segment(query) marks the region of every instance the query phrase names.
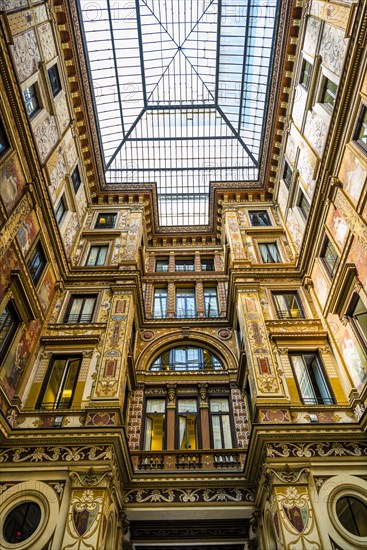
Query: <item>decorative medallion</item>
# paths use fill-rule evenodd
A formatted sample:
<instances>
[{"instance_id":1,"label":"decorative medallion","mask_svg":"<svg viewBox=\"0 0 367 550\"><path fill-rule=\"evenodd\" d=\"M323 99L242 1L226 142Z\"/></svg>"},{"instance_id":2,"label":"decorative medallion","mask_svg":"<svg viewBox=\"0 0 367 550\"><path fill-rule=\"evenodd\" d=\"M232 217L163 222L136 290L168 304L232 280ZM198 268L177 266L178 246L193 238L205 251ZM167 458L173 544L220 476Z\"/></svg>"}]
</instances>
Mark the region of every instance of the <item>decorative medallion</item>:
<instances>
[{"instance_id":1,"label":"decorative medallion","mask_svg":"<svg viewBox=\"0 0 367 550\"><path fill-rule=\"evenodd\" d=\"M146 330L146 331L141 332L140 336L143 341L151 341L154 337L155 336L154 332L150 330Z\"/></svg>"},{"instance_id":2,"label":"decorative medallion","mask_svg":"<svg viewBox=\"0 0 367 550\"><path fill-rule=\"evenodd\" d=\"M231 335L231 331L227 329L222 329L218 331L218 335L221 339L226 340L230 339Z\"/></svg>"}]
</instances>

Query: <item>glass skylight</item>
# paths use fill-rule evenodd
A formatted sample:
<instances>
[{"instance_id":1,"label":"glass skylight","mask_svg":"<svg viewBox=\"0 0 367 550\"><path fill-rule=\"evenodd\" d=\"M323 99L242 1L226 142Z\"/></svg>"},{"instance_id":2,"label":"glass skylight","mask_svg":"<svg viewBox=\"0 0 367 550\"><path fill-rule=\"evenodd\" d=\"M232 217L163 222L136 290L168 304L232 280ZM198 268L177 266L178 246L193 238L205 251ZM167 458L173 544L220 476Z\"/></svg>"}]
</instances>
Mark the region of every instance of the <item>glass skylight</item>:
<instances>
[{"instance_id":1,"label":"glass skylight","mask_svg":"<svg viewBox=\"0 0 367 550\"><path fill-rule=\"evenodd\" d=\"M104 165L107 184L132 184L153 183L157 184L160 226L201 225L208 223L209 182L245 182L257 180L263 134L279 0L78 0L79 6Z\"/></svg>"}]
</instances>

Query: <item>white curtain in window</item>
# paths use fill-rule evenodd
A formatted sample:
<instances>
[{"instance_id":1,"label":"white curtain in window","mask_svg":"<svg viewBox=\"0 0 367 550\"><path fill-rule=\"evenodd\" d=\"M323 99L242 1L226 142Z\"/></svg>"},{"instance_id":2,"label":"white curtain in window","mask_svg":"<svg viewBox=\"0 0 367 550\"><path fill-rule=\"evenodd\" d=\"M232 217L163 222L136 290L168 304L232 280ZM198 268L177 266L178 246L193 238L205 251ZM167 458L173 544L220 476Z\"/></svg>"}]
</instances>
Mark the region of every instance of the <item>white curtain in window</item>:
<instances>
[{"instance_id":1,"label":"white curtain in window","mask_svg":"<svg viewBox=\"0 0 367 550\"><path fill-rule=\"evenodd\" d=\"M280 262L280 258L277 245L276 243L262 243L259 245L262 258L265 264L266 263L275 263Z\"/></svg>"},{"instance_id":2,"label":"white curtain in window","mask_svg":"<svg viewBox=\"0 0 367 550\"><path fill-rule=\"evenodd\" d=\"M222 439L221 434L220 417L218 416L212 416L211 420L212 422L213 443L214 449L221 449L222 447Z\"/></svg>"},{"instance_id":3,"label":"white curtain in window","mask_svg":"<svg viewBox=\"0 0 367 550\"><path fill-rule=\"evenodd\" d=\"M165 411L165 406L166 404L165 399L148 399L146 405L146 412L149 413L164 413Z\"/></svg>"}]
</instances>

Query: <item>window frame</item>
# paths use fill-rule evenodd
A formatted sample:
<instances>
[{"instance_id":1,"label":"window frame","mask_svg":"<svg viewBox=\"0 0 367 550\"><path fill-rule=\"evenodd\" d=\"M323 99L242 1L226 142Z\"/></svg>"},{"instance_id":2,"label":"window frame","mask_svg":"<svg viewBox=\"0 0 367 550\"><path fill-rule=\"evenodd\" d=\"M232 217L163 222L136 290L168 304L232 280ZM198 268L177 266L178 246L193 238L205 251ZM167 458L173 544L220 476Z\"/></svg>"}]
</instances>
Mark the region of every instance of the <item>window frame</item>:
<instances>
[{"instance_id":1,"label":"window frame","mask_svg":"<svg viewBox=\"0 0 367 550\"><path fill-rule=\"evenodd\" d=\"M152 315L154 319L166 319L168 315L168 290L167 286L163 287L154 287L153 298L153 300ZM156 298L160 298L159 299L160 306L162 306L162 298L165 298L165 310L164 314L160 314L162 315L156 313ZM166 296L158 296L159 291L164 291L165 295ZM161 312L162 311L162 307L160 307Z\"/></svg>"},{"instance_id":2,"label":"window frame","mask_svg":"<svg viewBox=\"0 0 367 550\"><path fill-rule=\"evenodd\" d=\"M11 317L11 321L12 323L10 327L7 331L0 349L0 366L5 358L12 344L21 325L22 321L21 317L17 309L15 301L11 299L7 303L2 311L0 315L0 320L5 311L8 310ZM0 327L2 331L6 318L5 316L4 321L0 321Z\"/></svg>"},{"instance_id":3,"label":"window frame","mask_svg":"<svg viewBox=\"0 0 367 550\"><path fill-rule=\"evenodd\" d=\"M283 170L282 175L282 180L283 180L285 184L287 189L289 190L291 186L293 178L293 170L289 162L285 159L284 162Z\"/></svg>"},{"instance_id":4,"label":"window frame","mask_svg":"<svg viewBox=\"0 0 367 550\"><path fill-rule=\"evenodd\" d=\"M149 396L144 396L143 419L144 419L142 428L142 432L141 437L142 437L140 446L143 451L154 452L160 452L166 450L167 446L167 400L166 395L162 394L163 395L151 397ZM163 426L162 445L162 449L155 450L147 449L145 444L146 440L146 435L147 423L148 415L163 416ZM157 412L147 412L148 407L147 406L149 400L165 400L165 407L163 413Z\"/></svg>"},{"instance_id":5,"label":"window frame","mask_svg":"<svg viewBox=\"0 0 367 550\"><path fill-rule=\"evenodd\" d=\"M300 187L296 205L301 215L302 219L306 222L308 218L310 211L311 206L307 199L305 193ZM306 208L304 208L304 204L301 203L306 203Z\"/></svg>"},{"instance_id":6,"label":"window frame","mask_svg":"<svg viewBox=\"0 0 367 550\"><path fill-rule=\"evenodd\" d=\"M366 133L367 131L367 105L361 104L358 114L357 121L353 134L352 140L359 148L361 150L367 155L367 133L366 136L366 143L364 143L360 136L363 132L364 122L366 126Z\"/></svg>"},{"instance_id":7,"label":"window frame","mask_svg":"<svg viewBox=\"0 0 367 550\"><path fill-rule=\"evenodd\" d=\"M55 209L55 214L57 223L59 227L60 227L65 219L67 212L67 207L64 194L62 195ZM60 215L60 211L59 210L62 205L61 217Z\"/></svg>"},{"instance_id":8,"label":"window frame","mask_svg":"<svg viewBox=\"0 0 367 550\"><path fill-rule=\"evenodd\" d=\"M339 266L340 258L337 252L337 248L334 245L330 237L326 234L325 234L320 252L320 258L325 269L330 279L334 279ZM327 248L328 250L329 245L332 246L330 250L335 252L334 262L331 268L325 256ZM330 255L333 256L333 254Z\"/></svg>"},{"instance_id":9,"label":"window frame","mask_svg":"<svg viewBox=\"0 0 367 550\"><path fill-rule=\"evenodd\" d=\"M197 318L196 290L194 286L190 287L179 287L175 289L175 317L184 319ZM179 315L178 302L178 296L184 296L184 292L187 292L187 296L189 296L188 290L192 298L193 296L194 304L194 308L190 311L187 306L187 300L185 299L184 315ZM187 313L191 312L191 314Z\"/></svg>"},{"instance_id":10,"label":"window frame","mask_svg":"<svg viewBox=\"0 0 367 550\"><path fill-rule=\"evenodd\" d=\"M176 258L175 261L175 272L194 272L195 270L195 258L191 257L186 257L188 258ZM182 269L177 269L178 266L184 268Z\"/></svg>"},{"instance_id":11,"label":"window frame","mask_svg":"<svg viewBox=\"0 0 367 550\"><path fill-rule=\"evenodd\" d=\"M70 175L74 191L75 195L77 193L82 183L79 167L77 163ZM78 177L76 179L74 175L75 174L77 174Z\"/></svg>"},{"instance_id":12,"label":"window frame","mask_svg":"<svg viewBox=\"0 0 367 550\"><path fill-rule=\"evenodd\" d=\"M327 75L323 74L322 77L319 96L319 102L323 107L325 109L330 113L332 112L334 107L338 91L338 84L331 79ZM332 92L328 88L329 83L336 87L335 93L334 97ZM330 97L334 99L332 103L325 101L325 97L329 92Z\"/></svg>"},{"instance_id":13,"label":"window frame","mask_svg":"<svg viewBox=\"0 0 367 550\"><path fill-rule=\"evenodd\" d=\"M204 312L205 318L217 318L220 316L219 305L218 295L218 291L217 287L213 286L206 286L208 287L204 287L203 291L204 299ZM210 302L213 297L215 300L215 306L214 315L210 315ZM209 298L209 313L208 315L207 308L207 298ZM209 295L208 292L213 290L213 294Z\"/></svg>"},{"instance_id":14,"label":"window frame","mask_svg":"<svg viewBox=\"0 0 367 550\"><path fill-rule=\"evenodd\" d=\"M173 346L161 352L151 363L148 370L151 372L202 372L223 371L227 370L222 360L214 353L210 349L193 344L189 345ZM185 361L181 362L176 362L176 350L185 351ZM198 359L190 361L188 358L188 350L194 350L192 349L198 350ZM210 354L211 359L210 368L206 368L205 357L206 354ZM197 363L197 368L188 368L193 363ZM176 368L176 365L181 366L185 365L187 368ZM159 360L161 361L153 368L154 364ZM165 354L164 361L161 359Z\"/></svg>"},{"instance_id":15,"label":"window frame","mask_svg":"<svg viewBox=\"0 0 367 550\"><path fill-rule=\"evenodd\" d=\"M167 257L162 257L160 258L156 258L155 261L155 272L158 273L168 273L169 271L169 258ZM158 269L158 265L159 267L161 265L167 267L167 269Z\"/></svg>"},{"instance_id":16,"label":"window frame","mask_svg":"<svg viewBox=\"0 0 367 550\"><path fill-rule=\"evenodd\" d=\"M56 98L63 88L62 87L61 79L57 61L55 63L50 66L47 70L48 77L50 85L51 91L53 97ZM56 86L55 84L56 81Z\"/></svg>"},{"instance_id":17,"label":"window frame","mask_svg":"<svg viewBox=\"0 0 367 550\"><path fill-rule=\"evenodd\" d=\"M349 321L357 340L361 346L366 356L367 354L367 334L364 334L363 329L362 329L358 320L356 320L352 313L356 308L359 301L361 301L367 312L367 307L364 303L360 295L356 291L352 295L346 310L346 315Z\"/></svg>"},{"instance_id":18,"label":"window frame","mask_svg":"<svg viewBox=\"0 0 367 550\"><path fill-rule=\"evenodd\" d=\"M328 406L336 404L336 400L324 365L319 353L313 350L300 350L302 351L293 350L288 353L289 361L291 365L301 402L306 406L317 406L326 405ZM314 398L305 397L301 390L301 385L297 375L295 366L292 360L292 356L301 356L305 368L308 374L307 382L311 385L314 394ZM313 355L316 360L318 369L329 397L322 397L321 390L315 377L313 371L309 372L309 365L305 362L304 355ZM308 399L312 399L316 402L307 402Z\"/></svg>"},{"instance_id":19,"label":"window frame","mask_svg":"<svg viewBox=\"0 0 367 550\"><path fill-rule=\"evenodd\" d=\"M75 353L77 354L52 354L38 397L35 408L38 410L67 410L71 408L74 400L76 388L82 364L83 358L81 354ZM50 409L41 405L48 405L43 403L44 399L51 377L56 360L64 360L69 362L64 367L61 378L61 383L56 393L55 401ZM75 360L79 361L78 369L73 382L72 393L66 407L59 405L61 404L62 392L67 381L68 370L66 369L70 367L70 362Z\"/></svg>"},{"instance_id":20,"label":"window frame","mask_svg":"<svg viewBox=\"0 0 367 550\"><path fill-rule=\"evenodd\" d=\"M249 218L251 226L254 227L268 227L272 226L271 220L267 209L263 209L265 210L249 210L248 213ZM266 222L268 223L254 223L253 216L257 216L258 221L260 219L259 214L264 215L265 213Z\"/></svg>"},{"instance_id":21,"label":"window frame","mask_svg":"<svg viewBox=\"0 0 367 550\"><path fill-rule=\"evenodd\" d=\"M84 293L86 294L80 293L82 294L71 294L69 298L68 302L63 318L63 323L73 324L78 323L78 324L85 323L92 323L95 315L97 302L98 298L98 294L90 294ZM89 320L83 319L83 312L86 300L94 297L94 302L92 311L89 315ZM74 303L76 299L82 299L82 304L79 313L72 315L76 315L79 317L74 320L70 320L71 311Z\"/></svg>"},{"instance_id":22,"label":"window frame","mask_svg":"<svg viewBox=\"0 0 367 550\"><path fill-rule=\"evenodd\" d=\"M98 230L103 229L112 230L116 228L117 219L118 213L116 212L99 212L96 217L94 225L94 229ZM100 221L104 217L106 218L106 222L101 224ZM107 220L111 219L111 221Z\"/></svg>"},{"instance_id":23,"label":"window frame","mask_svg":"<svg viewBox=\"0 0 367 550\"><path fill-rule=\"evenodd\" d=\"M90 243L87 254L85 258L84 266L87 267L100 267L106 265L106 262L108 258L109 248L109 244L104 243L99 244L95 243ZM92 264L88 264L88 261L90 257L91 251L94 247L99 249L106 248L106 251L105 260L103 264L96 263ZM97 256L97 260L98 259L100 255L100 251L99 251Z\"/></svg>"},{"instance_id":24,"label":"window frame","mask_svg":"<svg viewBox=\"0 0 367 550\"><path fill-rule=\"evenodd\" d=\"M233 449L237 448L237 444L233 427L233 421L232 423L233 416L232 405L230 395L218 395L214 397L209 395L209 407L208 411L209 415L209 424L210 440L211 450L219 451L224 450ZM220 424L221 438L222 446L219 448L214 446L214 435L212 419L215 416L219 416L220 420ZM226 399L228 403L228 412L211 412L211 401L217 399ZM224 431L222 419L223 416L228 416L229 423L230 429L230 434L232 446L230 447L224 447L225 440L224 435Z\"/></svg>"},{"instance_id":25,"label":"window frame","mask_svg":"<svg viewBox=\"0 0 367 550\"><path fill-rule=\"evenodd\" d=\"M1 116L0 117L0 158L5 155L10 148L10 141L7 134L6 127Z\"/></svg>"},{"instance_id":26,"label":"window frame","mask_svg":"<svg viewBox=\"0 0 367 550\"><path fill-rule=\"evenodd\" d=\"M178 394L176 400L176 405L175 432L175 450L183 452L192 450L194 451L201 450L202 448L201 432L200 419L200 410L197 395L188 395ZM179 412L179 401L190 400L195 401L196 405L196 412L191 414L196 414L196 446L195 450L190 447L182 448L179 446L180 440L180 417L187 417L189 411L183 412Z\"/></svg>"},{"instance_id":27,"label":"window frame","mask_svg":"<svg viewBox=\"0 0 367 550\"><path fill-rule=\"evenodd\" d=\"M313 64L304 57L302 59L301 69L300 72L299 83L305 90L309 91L310 89L312 78ZM308 73L306 70L308 64L310 68Z\"/></svg>"},{"instance_id":28,"label":"window frame","mask_svg":"<svg viewBox=\"0 0 367 550\"><path fill-rule=\"evenodd\" d=\"M207 257L209 258L204 257L200 259L200 267L201 271L207 272L207 271L211 272L215 271L215 266L214 257ZM211 269L207 269L207 267L203 268L204 264L205 266L209 265Z\"/></svg>"},{"instance_id":29,"label":"window frame","mask_svg":"<svg viewBox=\"0 0 367 550\"><path fill-rule=\"evenodd\" d=\"M276 314L278 319L284 319L288 320L299 319L304 319L306 318L304 309L299 294L298 290L292 290L286 289L284 290L272 290L271 293L274 306ZM278 307L278 303L276 299L276 295L292 295L295 297L298 308L300 314L296 317L291 316L285 317L281 315L281 311ZM287 303L287 311L289 314L291 310L290 310Z\"/></svg>"},{"instance_id":30,"label":"window frame","mask_svg":"<svg viewBox=\"0 0 367 550\"><path fill-rule=\"evenodd\" d=\"M27 262L27 267L33 283L36 288L40 281L45 270L47 265L47 258L40 238L35 244L30 254L29 258ZM41 261L37 269L33 274L32 269L31 265L35 262L37 256L40 256Z\"/></svg>"},{"instance_id":31,"label":"window frame","mask_svg":"<svg viewBox=\"0 0 367 550\"><path fill-rule=\"evenodd\" d=\"M277 240L275 241L269 241L257 242L258 247L259 249L261 262L264 264L272 264L270 265L276 264L283 263L283 261L282 256L280 252L279 247ZM268 245L275 245L277 251L277 255L278 257L276 261L268 262L264 260L261 250L263 249L260 247L264 246L268 247ZM269 255L269 251L267 247L267 251Z\"/></svg>"},{"instance_id":32,"label":"window frame","mask_svg":"<svg viewBox=\"0 0 367 550\"><path fill-rule=\"evenodd\" d=\"M35 81L22 90L22 93L24 101L27 114L31 121L35 116L42 108L40 99L40 95L37 81ZM30 112L29 106L34 99L35 107ZM31 95L27 99L25 95L28 92L33 89L33 95Z\"/></svg>"}]
</instances>

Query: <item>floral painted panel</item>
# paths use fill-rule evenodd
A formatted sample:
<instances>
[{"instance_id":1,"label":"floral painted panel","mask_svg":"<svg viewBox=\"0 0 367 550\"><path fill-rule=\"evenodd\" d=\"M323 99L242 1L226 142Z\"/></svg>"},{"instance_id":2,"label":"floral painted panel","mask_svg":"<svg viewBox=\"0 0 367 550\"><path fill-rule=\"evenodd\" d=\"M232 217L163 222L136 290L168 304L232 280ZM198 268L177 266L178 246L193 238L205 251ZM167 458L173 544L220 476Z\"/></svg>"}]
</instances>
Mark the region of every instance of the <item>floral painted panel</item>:
<instances>
[{"instance_id":1,"label":"floral painted panel","mask_svg":"<svg viewBox=\"0 0 367 550\"><path fill-rule=\"evenodd\" d=\"M38 70L38 64L41 59L36 38L35 31L32 29L25 33L14 37L14 59L20 81L23 82Z\"/></svg>"},{"instance_id":2,"label":"floral painted panel","mask_svg":"<svg viewBox=\"0 0 367 550\"><path fill-rule=\"evenodd\" d=\"M322 155L328 131L328 124L314 111L310 111L307 116L304 134L306 138L320 158Z\"/></svg>"},{"instance_id":3,"label":"floral painted panel","mask_svg":"<svg viewBox=\"0 0 367 550\"><path fill-rule=\"evenodd\" d=\"M366 180L367 172L366 168L347 146L344 155L339 173L339 178L343 185L344 190L355 205L358 203L364 184Z\"/></svg>"},{"instance_id":4,"label":"floral painted panel","mask_svg":"<svg viewBox=\"0 0 367 550\"><path fill-rule=\"evenodd\" d=\"M338 246L340 251L342 251L344 247L348 234L349 230L348 226L338 210L331 204L329 210L327 218L326 225L330 231L335 241Z\"/></svg>"},{"instance_id":5,"label":"floral painted panel","mask_svg":"<svg viewBox=\"0 0 367 550\"><path fill-rule=\"evenodd\" d=\"M339 76L341 75L343 65L347 46L347 41L344 37L344 31L327 24L325 24L320 49L320 54L322 57L322 64L334 73Z\"/></svg>"},{"instance_id":6,"label":"floral painted panel","mask_svg":"<svg viewBox=\"0 0 367 550\"><path fill-rule=\"evenodd\" d=\"M4 203L6 209L9 214L18 200L23 189L26 183L25 179L18 157L14 154L9 161L1 167L0 190L0 195Z\"/></svg>"},{"instance_id":7,"label":"floral painted panel","mask_svg":"<svg viewBox=\"0 0 367 550\"><path fill-rule=\"evenodd\" d=\"M18 241L20 245L23 256L26 256L40 228L37 217L36 213L33 209L26 217L23 223L18 232Z\"/></svg>"},{"instance_id":8,"label":"floral painted panel","mask_svg":"<svg viewBox=\"0 0 367 550\"><path fill-rule=\"evenodd\" d=\"M330 287L330 282L326 280L326 278L318 262L315 262L312 273L311 277L313 282L314 287L314 291L319 303L320 303L321 307L324 307L327 299Z\"/></svg>"},{"instance_id":9,"label":"floral painted panel","mask_svg":"<svg viewBox=\"0 0 367 550\"><path fill-rule=\"evenodd\" d=\"M321 24L320 20L313 17L309 17L307 23L306 31L305 36L304 42L302 50L312 56L314 56L316 51Z\"/></svg>"},{"instance_id":10,"label":"floral painted panel","mask_svg":"<svg viewBox=\"0 0 367 550\"><path fill-rule=\"evenodd\" d=\"M60 127L61 132L64 132L67 127L68 126L70 121L70 117L67 103L66 96L65 95L61 95L55 103L55 105L57 117Z\"/></svg>"},{"instance_id":11,"label":"floral painted panel","mask_svg":"<svg viewBox=\"0 0 367 550\"><path fill-rule=\"evenodd\" d=\"M39 289L38 294L43 311L46 312L51 302L55 286L56 280L52 267L50 266L45 276Z\"/></svg>"},{"instance_id":12,"label":"floral painted panel","mask_svg":"<svg viewBox=\"0 0 367 550\"><path fill-rule=\"evenodd\" d=\"M55 120L55 117L48 115L45 119L34 131L34 133L40 156L42 162L44 162L48 156L52 149L56 144L58 140L58 133Z\"/></svg>"},{"instance_id":13,"label":"floral painted panel","mask_svg":"<svg viewBox=\"0 0 367 550\"><path fill-rule=\"evenodd\" d=\"M51 26L48 22L38 27L39 40L40 40L42 52L43 53L44 61L47 62L56 57L56 53L57 54L53 35Z\"/></svg>"}]
</instances>

